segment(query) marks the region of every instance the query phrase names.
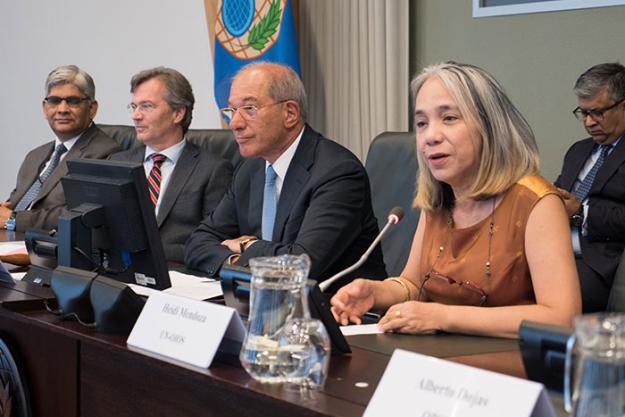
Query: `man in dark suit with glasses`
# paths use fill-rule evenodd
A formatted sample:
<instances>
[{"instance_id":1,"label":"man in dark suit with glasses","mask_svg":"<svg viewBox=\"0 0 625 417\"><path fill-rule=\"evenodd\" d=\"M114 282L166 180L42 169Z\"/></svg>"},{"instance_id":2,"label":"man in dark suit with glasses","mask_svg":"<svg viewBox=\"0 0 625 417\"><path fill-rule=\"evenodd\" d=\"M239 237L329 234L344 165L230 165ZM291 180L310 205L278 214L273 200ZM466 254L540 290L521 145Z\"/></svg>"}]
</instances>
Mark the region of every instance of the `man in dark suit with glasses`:
<instances>
[{"instance_id":1,"label":"man in dark suit with glasses","mask_svg":"<svg viewBox=\"0 0 625 417\"><path fill-rule=\"evenodd\" d=\"M372 208L369 181L363 166L353 154L338 144L325 138L306 124L306 94L300 78L289 67L268 63L254 63L242 68L233 80L227 108L221 109L224 118L228 121L245 161L236 172L230 189L212 214L205 218L187 242L184 259L188 266L207 272L211 276L217 275L224 263L246 266L253 257L307 253L311 259L310 278L324 280L359 260L379 231ZM355 277L384 278L386 274L379 246L361 267L329 288L331 292Z\"/></svg>"},{"instance_id":2,"label":"man in dark suit with glasses","mask_svg":"<svg viewBox=\"0 0 625 417\"><path fill-rule=\"evenodd\" d=\"M573 144L566 154L561 173L555 183L561 190L571 221L572 239L581 286L584 313L605 310L618 263L625 246L625 67L618 63L604 63L591 67L577 79L574 89L579 104L573 111L576 118L582 122L590 137Z\"/></svg>"},{"instance_id":3,"label":"man in dark suit with glasses","mask_svg":"<svg viewBox=\"0 0 625 417\"><path fill-rule=\"evenodd\" d=\"M148 182L148 193L154 205L156 219L167 260L182 263L184 259L184 245L189 236L205 216L212 212L230 185L232 174L232 166L229 162L186 140L185 136L190 126L195 101L191 84L181 73L174 69L165 67L156 67L139 72L132 77L131 84L132 100L128 107L135 126L138 141L141 145L124 152L113 155L112 160L136 162L143 164Z\"/></svg>"},{"instance_id":4,"label":"man in dark suit with glasses","mask_svg":"<svg viewBox=\"0 0 625 417\"><path fill-rule=\"evenodd\" d=\"M90 75L73 64L56 68L47 77L45 86L46 94L42 104L44 116L47 120L54 134L55 139L30 151L19 169L16 186L8 200L0 204L0 226L8 230L24 231L29 228L49 230L56 229L59 216L66 211L65 199L60 180L67 172L66 160L83 158L103 159L121 149L115 141L99 129L93 121L98 109L98 103L95 98L95 85Z\"/></svg>"}]
</instances>

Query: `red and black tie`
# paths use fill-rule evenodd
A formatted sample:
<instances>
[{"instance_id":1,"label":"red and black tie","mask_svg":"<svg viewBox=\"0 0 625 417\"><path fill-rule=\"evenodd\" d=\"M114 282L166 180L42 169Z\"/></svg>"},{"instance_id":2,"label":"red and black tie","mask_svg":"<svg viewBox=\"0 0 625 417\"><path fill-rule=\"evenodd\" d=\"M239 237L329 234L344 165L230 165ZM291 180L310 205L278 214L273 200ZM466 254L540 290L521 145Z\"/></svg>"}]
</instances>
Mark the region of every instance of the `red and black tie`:
<instances>
[{"instance_id":1,"label":"red and black tie","mask_svg":"<svg viewBox=\"0 0 625 417\"><path fill-rule=\"evenodd\" d=\"M166 159L165 155L155 153L150 156L153 162L153 166L150 172L148 179L148 186L150 197L154 205L156 206L158 199L160 191L161 177L161 167L163 163Z\"/></svg>"}]
</instances>

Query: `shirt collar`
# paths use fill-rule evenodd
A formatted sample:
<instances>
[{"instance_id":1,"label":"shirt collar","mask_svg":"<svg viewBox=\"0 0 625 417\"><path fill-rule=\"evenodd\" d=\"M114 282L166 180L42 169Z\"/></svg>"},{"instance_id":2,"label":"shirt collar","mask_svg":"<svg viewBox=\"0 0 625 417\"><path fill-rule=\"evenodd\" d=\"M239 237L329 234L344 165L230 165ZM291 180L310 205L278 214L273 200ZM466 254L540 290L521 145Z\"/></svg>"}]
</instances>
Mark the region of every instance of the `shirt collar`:
<instances>
[{"instance_id":1,"label":"shirt collar","mask_svg":"<svg viewBox=\"0 0 625 417\"><path fill-rule=\"evenodd\" d=\"M59 137L55 138L55 148L60 144L62 143L65 147L67 150L67 152L69 152L73 146L78 140L82 135L82 133L70 139L65 141L61 141L61 140L57 138Z\"/></svg>"},{"instance_id":2,"label":"shirt collar","mask_svg":"<svg viewBox=\"0 0 625 417\"><path fill-rule=\"evenodd\" d=\"M609 144L601 145L597 143L595 143L592 149L591 155L598 155L603 147L608 147L607 155L611 154L611 153L615 148L617 145L625 135L622 135L619 137L613 142Z\"/></svg>"},{"instance_id":3,"label":"shirt collar","mask_svg":"<svg viewBox=\"0 0 625 417\"><path fill-rule=\"evenodd\" d=\"M303 134L304 129L303 127L295 140L287 149L287 150L280 155L273 164L271 164L278 177L284 179L290 164L296 151L300 141ZM269 162L266 162L265 170L269 164Z\"/></svg>"},{"instance_id":4,"label":"shirt collar","mask_svg":"<svg viewBox=\"0 0 625 417\"><path fill-rule=\"evenodd\" d=\"M174 164L176 164L186 143L186 138L184 138L181 141L161 151L157 151L150 147L146 145L144 156L144 162L148 160L153 153L157 153L166 156L167 160L171 161Z\"/></svg>"},{"instance_id":5,"label":"shirt collar","mask_svg":"<svg viewBox=\"0 0 625 417\"><path fill-rule=\"evenodd\" d=\"M76 136L70 139L65 141L61 141L58 137L56 138L55 139L55 150L58 145L62 143L65 147L67 149L67 153L70 151L73 146L88 129L93 125L93 120L88 127L82 132Z\"/></svg>"}]
</instances>

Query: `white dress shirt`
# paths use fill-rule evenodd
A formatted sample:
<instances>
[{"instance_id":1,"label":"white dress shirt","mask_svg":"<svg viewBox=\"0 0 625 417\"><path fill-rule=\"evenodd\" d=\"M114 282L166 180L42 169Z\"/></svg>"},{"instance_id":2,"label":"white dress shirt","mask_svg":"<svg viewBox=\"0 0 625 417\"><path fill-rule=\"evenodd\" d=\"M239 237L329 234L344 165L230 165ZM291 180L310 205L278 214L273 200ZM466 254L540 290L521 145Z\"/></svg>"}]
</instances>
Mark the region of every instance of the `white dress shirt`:
<instances>
[{"instance_id":1,"label":"white dress shirt","mask_svg":"<svg viewBox=\"0 0 625 417\"><path fill-rule=\"evenodd\" d=\"M183 138L183 140L172 146L162 151L156 151L150 147L146 146L143 163L146 176L148 178L154 164L151 155L155 153L163 155L167 157L161 166L161 175L160 190L156 206L155 207L155 215L159 215L158 214L162 200L162 196L164 195L172 174L179 159L182 151L186 143L186 139Z\"/></svg>"},{"instance_id":2,"label":"white dress shirt","mask_svg":"<svg viewBox=\"0 0 625 417\"><path fill-rule=\"evenodd\" d=\"M65 152L60 156L59 163L64 159L78 139L79 139L82 134L82 133L77 136L66 141L62 141L57 138L55 138L54 150L59 144L63 144L67 150L66 152ZM51 161L50 157L47 162L44 165L42 169L39 174L40 175L44 173Z\"/></svg>"},{"instance_id":3,"label":"white dress shirt","mask_svg":"<svg viewBox=\"0 0 625 417\"><path fill-rule=\"evenodd\" d=\"M283 183L288 169L296 151L298 145L300 141L303 134L304 129L303 127L295 140L276 160L273 164L271 164L277 176L276 179L276 191L277 195L276 201L279 201L280 196ZM266 161L265 171L270 164Z\"/></svg>"}]
</instances>

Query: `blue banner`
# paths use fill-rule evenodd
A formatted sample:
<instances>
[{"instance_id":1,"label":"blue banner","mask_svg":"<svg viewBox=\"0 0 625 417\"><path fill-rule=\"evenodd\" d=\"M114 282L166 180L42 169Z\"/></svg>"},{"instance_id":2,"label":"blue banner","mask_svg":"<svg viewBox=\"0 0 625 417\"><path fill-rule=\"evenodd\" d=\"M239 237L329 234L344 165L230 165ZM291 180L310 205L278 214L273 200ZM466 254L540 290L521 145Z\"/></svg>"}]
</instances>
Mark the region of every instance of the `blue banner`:
<instances>
[{"instance_id":1,"label":"blue banner","mask_svg":"<svg viewBox=\"0 0 625 417\"><path fill-rule=\"evenodd\" d=\"M232 78L242 66L255 61L269 61L288 65L301 75L299 61L299 56L291 0L220 0L215 27L214 52L214 62L215 98L219 108L227 107L227 104Z\"/></svg>"}]
</instances>

